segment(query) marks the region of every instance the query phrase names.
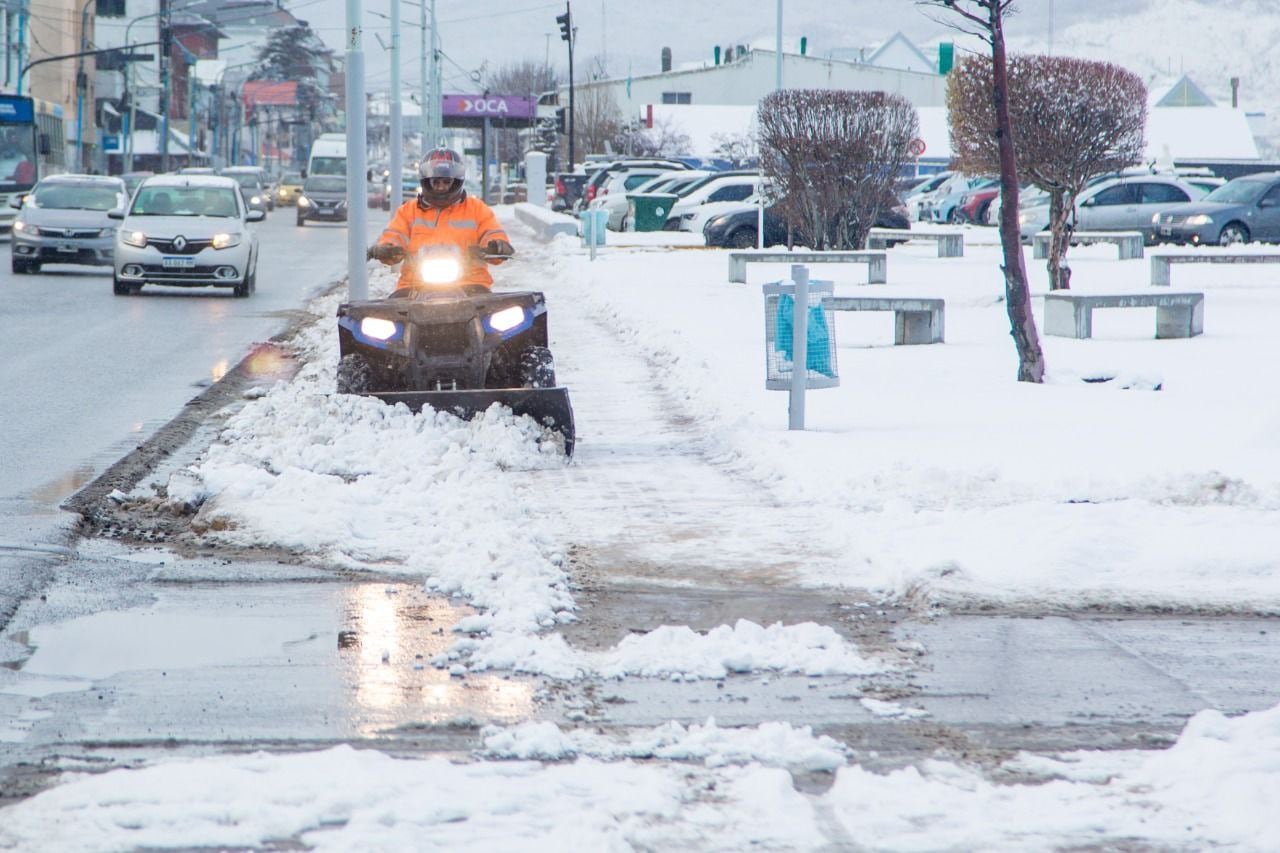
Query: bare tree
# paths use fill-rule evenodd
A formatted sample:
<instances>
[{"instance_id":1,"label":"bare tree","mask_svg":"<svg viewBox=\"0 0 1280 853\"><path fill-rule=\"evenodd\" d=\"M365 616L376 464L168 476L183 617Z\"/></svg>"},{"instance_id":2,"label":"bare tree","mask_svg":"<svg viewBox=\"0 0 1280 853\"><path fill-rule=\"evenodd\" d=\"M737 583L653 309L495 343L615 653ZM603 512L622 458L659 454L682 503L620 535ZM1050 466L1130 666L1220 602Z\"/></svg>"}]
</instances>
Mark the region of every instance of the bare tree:
<instances>
[{"instance_id":1,"label":"bare tree","mask_svg":"<svg viewBox=\"0 0 1280 853\"><path fill-rule=\"evenodd\" d=\"M1146 115L1146 87L1138 76L1113 64L1066 57L1012 56L1008 68L1010 114L1020 174L1049 194L1051 243L1048 264L1050 290L1068 289L1071 272L1065 260L1074 223L1075 199L1092 178L1142 161ZM954 161L959 170L991 173L999 166L994 134L995 118L990 98L992 62L983 56L964 59L952 73L947 87Z\"/></svg>"},{"instance_id":2,"label":"bare tree","mask_svg":"<svg viewBox=\"0 0 1280 853\"><path fill-rule=\"evenodd\" d=\"M556 90L559 82L554 68L541 62L523 60L504 65L487 76L485 86L487 91L494 94L537 98L540 94ZM504 162L514 162L520 160L525 152L520 143L520 128L500 128L495 131L495 146L499 159Z\"/></svg>"},{"instance_id":3,"label":"bare tree","mask_svg":"<svg viewBox=\"0 0 1280 853\"><path fill-rule=\"evenodd\" d=\"M797 89L775 91L763 99L758 110L761 170L778 192L780 213L802 239L816 249L859 247L865 245L868 230L892 193L893 183L908 160L910 144L920 131L916 109L902 96L878 92Z\"/></svg>"},{"instance_id":4,"label":"bare tree","mask_svg":"<svg viewBox=\"0 0 1280 853\"><path fill-rule=\"evenodd\" d=\"M639 120L620 125L618 134L613 141L614 147L620 152L636 156L657 156L672 157L688 154L691 146L690 138L670 116L655 119L652 128L645 127Z\"/></svg>"},{"instance_id":5,"label":"bare tree","mask_svg":"<svg viewBox=\"0 0 1280 853\"><path fill-rule=\"evenodd\" d=\"M1019 192L1017 159L1008 95L1007 62L1003 28L1005 16L1013 11L1013 0L917 0L917 4L946 10L950 14L948 24L977 36L990 45L992 53L992 74L989 94L995 119L992 129L998 156L1001 192L1000 230L1004 265L1006 307L1019 360L1018 381L1043 383L1045 363L1030 302L1030 293L1020 240L1017 217Z\"/></svg>"},{"instance_id":6,"label":"bare tree","mask_svg":"<svg viewBox=\"0 0 1280 853\"><path fill-rule=\"evenodd\" d=\"M711 140L715 147L713 153L717 156L730 161L736 166L744 166L748 163L757 160L759 151L756 136L753 132L712 133Z\"/></svg>"},{"instance_id":7,"label":"bare tree","mask_svg":"<svg viewBox=\"0 0 1280 853\"><path fill-rule=\"evenodd\" d=\"M577 151L587 154L609 153L622 123L622 115L608 87L604 85L582 86L575 94L574 114ZM567 136L564 144L567 152Z\"/></svg>"}]
</instances>

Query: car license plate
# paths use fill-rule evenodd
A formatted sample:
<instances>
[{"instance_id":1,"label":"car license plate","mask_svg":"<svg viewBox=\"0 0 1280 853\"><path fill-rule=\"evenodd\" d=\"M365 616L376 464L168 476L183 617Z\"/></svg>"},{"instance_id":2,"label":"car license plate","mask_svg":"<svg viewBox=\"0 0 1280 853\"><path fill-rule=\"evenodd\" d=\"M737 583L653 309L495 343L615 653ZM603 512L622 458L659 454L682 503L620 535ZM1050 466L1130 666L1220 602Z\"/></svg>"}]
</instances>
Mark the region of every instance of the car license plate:
<instances>
[{"instance_id":1,"label":"car license plate","mask_svg":"<svg viewBox=\"0 0 1280 853\"><path fill-rule=\"evenodd\" d=\"M1160 227L1159 232L1162 236L1171 236L1172 232L1172 227Z\"/></svg>"},{"instance_id":2,"label":"car license plate","mask_svg":"<svg viewBox=\"0 0 1280 853\"><path fill-rule=\"evenodd\" d=\"M56 248L58 252L65 253L75 253L79 250L75 244L67 243L59 243Z\"/></svg>"},{"instance_id":3,"label":"car license plate","mask_svg":"<svg viewBox=\"0 0 1280 853\"><path fill-rule=\"evenodd\" d=\"M162 266L166 269L194 269L195 265L195 259L187 257L164 257L162 260Z\"/></svg>"},{"instance_id":4,"label":"car license plate","mask_svg":"<svg viewBox=\"0 0 1280 853\"><path fill-rule=\"evenodd\" d=\"M322 216L332 216L335 212L333 209L319 208L316 210L316 214Z\"/></svg>"}]
</instances>

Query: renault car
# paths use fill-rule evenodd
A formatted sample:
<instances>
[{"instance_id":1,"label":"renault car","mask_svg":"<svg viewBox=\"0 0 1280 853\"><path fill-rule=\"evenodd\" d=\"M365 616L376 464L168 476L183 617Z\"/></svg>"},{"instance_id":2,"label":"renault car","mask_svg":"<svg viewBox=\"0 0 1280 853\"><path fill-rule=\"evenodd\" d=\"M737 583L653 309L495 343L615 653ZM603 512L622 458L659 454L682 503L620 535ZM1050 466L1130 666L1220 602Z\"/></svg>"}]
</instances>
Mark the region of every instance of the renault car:
<instances>
[{"instance_id":1,"label":"renault car","mask_svg":"<svg viewBox=\"0 0 1280 853\"><path fill-rule=\"evenodd\" d=\"M236 297L247 297L255 289L258 239L248 224L264 219L263 211L247 208L237 182L227 176L163 175L147 179L137 190L127 211L113 211L110 218L122 220L115 241L113 288L116 295L136 294L144 285L231 288Z\"/></svg>"}]
</instances>

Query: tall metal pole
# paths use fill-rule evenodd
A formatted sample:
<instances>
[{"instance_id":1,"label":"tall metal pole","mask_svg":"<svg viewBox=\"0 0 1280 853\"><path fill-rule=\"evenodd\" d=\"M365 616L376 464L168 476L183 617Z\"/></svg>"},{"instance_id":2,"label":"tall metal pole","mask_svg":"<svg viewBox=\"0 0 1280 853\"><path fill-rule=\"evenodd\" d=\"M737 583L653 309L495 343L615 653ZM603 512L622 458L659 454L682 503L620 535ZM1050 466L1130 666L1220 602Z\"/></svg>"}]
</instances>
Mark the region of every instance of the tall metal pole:
<instances>
[{"instance_id":1,"label":"tall metal pole","mask_svg":"<svg viewBox=\"0 0 1280 853\"><path fill-rule=\"evenodd\" d=\"M783 0L777 0L776 44L776 89L782 89L783 69L782 34L783 22Z\"/></svg>"},{"instance_id":2,"label":"tall metal pole","mask_svg":"<svg viewBox=\"0 0 1280 853\"><path fill-rule=\"evenodd\" d=\"M568 171L572 171L575 167L576 162L575 151L575 113L574 104L575 100L574 79L574 43L576 39L576 28L572 26L570 3L566 0L566 13L569 17L570 25L568 42L569 50L569 157Z\"/></svg>"},{"instance_id":3,"label":"tall metal pole","mask_svg":"<svg viewBox=\"0 0 1280 853\"><path fill-rule=\"evenodd\" d=\"M805 419L805 392L807 385L807 374L808 348L807 332L809 309L809 271L805 265L791 265L791 276L794 288L792 346L793 363L792 378L790 389L789 430L803 430Z\"/></svg>"},{"instance_id":4,"label":"tall metal pole","mask_svg":"<svg viewBox=\"0 0 1280 853\"><path fill-rule=\"evenodd\" d=\"M75 171L81 171L84 167L83 151L84 147L83 137L84 121L84 103L87 84L84 56L77 58L76 70L77 116L76 165ZM88 20L89 4L88 0L82 8L80 27L79 51L83 53L88 50L87 24Z\"/></svg>"},{"instance_id":5,"label":"tall metal pole","mask_svg":"<svg viewBox=\"0 0 1280 853\"><path fill-rule=\"evenodd\" d=\"M365 59L362 47L362 0L346 0L346 26L348 37L345 55L345 80L347 159L348 242L348 297L354 301L368 299L368 290L366 276L367 182L365 78Z\"/></svg>"},{"instance_id":6,"label":"tall metal pole","mask_svg":"<svg viewBox=\"0 0 1280 853\"><path fill-rule=\"evenodd\" d=\"M441 40L439 34L436 15L436 0L430 0L431 55L430 76L430 100L428 101L432 119L431 126L434 137L430 140L432 148L442 144L441 136L443 132L442 109L443 97L441 89L442 85L441 62Z\"/></svg>"},{"instance_id":7,"label":"tall metal pole","mask_svg":"<svg viewBox=\"0 0 1280 853\"><path fill-rule=\"evenodd\" d=\"M427 67L428 61L428 13L426 0L420 0L419 4L420 12L420 44L419 87L421 112L420 119L420 152L423 156L430 147L428 140L432 137L429 126L432 119L432 114L428 108L429 100Z\"/></svg>"},{"instance_id":8,"label":"tall metal pole","mask_svg":"<svg viewBox=\"0 0 1280 853\"><path fill-rule=\"evenodd\" d=\"M776 42L775 55L775 90L781 90L783 71L782 52L783 0L777 0ZM764 210L765 206L763 172L758 192L757 229L757 248L764 249L765 243Z\"/></svg>"},{"instance_id":9,"label":"tall metal pole","mask_svg":"<svg viewBox=\"0 0 1280 853\"><path fill-rule=\"evenodd\" d=\"M169 125L170 109L169 52L171 32L170 0L159 0L160 7L159 26L160 55L161 121L160 156L160 172L169 172Z\"/></svg>"},{"instance_id":10,"label":"tall metal pole","mask_svg":"<svg viewBox=\"0 0 1280 853\"><path fill-rule=\"evenodd\" d=\"M400 3L394 0L390 4L391 47L390 52L391 73L390 78L389 180L390 188L390 203L393 210L400 206L403 163L402 103L400 73L400 40L401 36Z\"/></svg>"}]
</instances>

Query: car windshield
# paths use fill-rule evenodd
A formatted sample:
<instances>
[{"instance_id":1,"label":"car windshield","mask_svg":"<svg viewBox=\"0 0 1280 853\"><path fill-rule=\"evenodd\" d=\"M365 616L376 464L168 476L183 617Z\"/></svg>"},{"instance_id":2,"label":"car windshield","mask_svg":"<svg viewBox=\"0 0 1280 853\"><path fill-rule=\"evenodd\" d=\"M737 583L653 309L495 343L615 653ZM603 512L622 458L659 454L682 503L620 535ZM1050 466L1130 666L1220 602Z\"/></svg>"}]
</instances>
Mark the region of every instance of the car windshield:
<instances>
[{"instance_id":1,"label":"car windshield","mask_svg":"<svg viewBox=\"0 0 1280 853\"><path fill-rule=\"evenodd\" d=\"M1236 179L1213 191L1204 197L1202 201L1231 204L1246 204L1251 203L1258 199L1269 186L1268 182L1254 180Z\"/></svg>"},{"instance_id":2,"label":"car windshield","mask_svg":"<svg viewBox=\"0 0 1280 853\"><path fill-rule=\"evenodd\" d=\"M345 192L346 188L346 181L345 177L313 177L307 179L304 185L304 192Z\"/></svg>"},{"instance_id":3,"label":"car windshield","mask_svg":"<svg viewBox=\"0 0 1280 853\"><path fill-rule=\"evenodd\" d=\"M239 216L233 190L225 187L143 186L138 191L130 211L132 216L188 216L233 217Z\"/></svg>"},{"instance_id":4,"label":"car windshield","mask_svg":"<svg viewBox=\"0 0 1280 853\"><path fill-rule=\"evenodd\" d=\"M311 160L311 173L314 175L330 175L345 176L346 172L346 159L338 157L322 157L313 157Z\"/></svg>"},{"instance_id":5,"label":"car windshield","mask_svg":"<svg viewBox=\"0 0 1280 853\"><path fill-rule=\"evenodd\" d=\"M118 190L114 186L59 183L37 184L31 203L37 208L54 209L106 211L122 206L123 202Z\"/></svg>"},{"instance_id":6,"label":"car windshield","mask_svg":"<svg viewBox=\"0 0 1280 853\"><path fill-rule=\"evenodd\" d=\"M300 185L302 182L302 178L300 173L286 173L282 178L281 183L291 185Z\"/></svg>"},{"instance_id":7,"label":"car windshield","mask_svg":"<svg viewBox=\"0 0 1280 853\"><path fill-rule=\"evenodd\" d=\"M253 189L259 186L260 180L258 175L254 173L224 173L225 176L234 179L243 189Z\"/></svg>"}]
</instances>

